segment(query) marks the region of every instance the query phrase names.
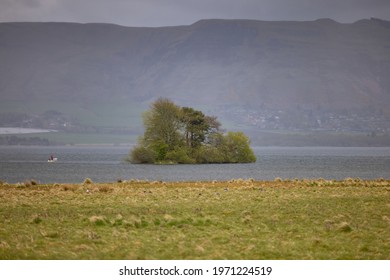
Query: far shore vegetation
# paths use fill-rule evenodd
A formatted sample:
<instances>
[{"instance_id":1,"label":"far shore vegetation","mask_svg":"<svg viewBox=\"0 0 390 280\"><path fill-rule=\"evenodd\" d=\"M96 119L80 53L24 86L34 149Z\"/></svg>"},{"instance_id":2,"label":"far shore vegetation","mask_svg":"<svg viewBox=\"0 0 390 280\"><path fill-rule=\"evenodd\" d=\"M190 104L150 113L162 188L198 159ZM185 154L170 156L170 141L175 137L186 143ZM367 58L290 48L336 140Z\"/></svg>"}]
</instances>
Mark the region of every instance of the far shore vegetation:
<instances>
[{"instance_id":1,"label":"far shore vegetation","mask_svg":"<svg viewBox=\"0 0 390 280\"><path fill-rule=\"evenodd\" d=\"M226 181L170 182L138 180L120 180L114 183L96 183L88 178L78 184L40 184L36 179L14 184L0 182L0 260L25 259L62 259L98 259L151 260L155 259L250 260L268 259L317 260L390 260L390 181L385 179L369 180L350 178L341 181L321 179L276 179L272 181L259 181L248 178Z\"/></svg>"},{"instance_id":2,"label":"far shore vegetation","mask_svg":"<svg viewBox=\"0 0 390 280\"><path fill-rule=\"evenodd\" d=\"M223 133L221 129L221 125L215 116L207 116L202 112L190 107L179 107L170 100L164 98L160 98L151 104L151 109L143 114L144 127L145 131L143 137L140 138L136 147L131 151L129 161L133 163L182 164L207 163L246 163L255 162L256 158L253 151L250 146L250 139L242 132L231 132Z\"/></svg>"}]
</instances>

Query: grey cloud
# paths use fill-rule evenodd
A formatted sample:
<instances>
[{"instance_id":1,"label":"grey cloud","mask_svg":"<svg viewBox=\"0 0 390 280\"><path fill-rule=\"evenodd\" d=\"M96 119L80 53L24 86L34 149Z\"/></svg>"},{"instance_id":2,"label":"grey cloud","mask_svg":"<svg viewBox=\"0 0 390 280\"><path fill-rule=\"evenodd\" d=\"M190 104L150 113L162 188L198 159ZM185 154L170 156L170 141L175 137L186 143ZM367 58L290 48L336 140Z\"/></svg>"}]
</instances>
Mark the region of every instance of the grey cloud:
<instances>
[{"instance_id":1,"label":"grey cloud","mask_svg":"<svg viewBox=\"0 0 390 280\"><path fill-rule=\"evenodd\" d=\"M64 21L87 22L107 22L131 26L160 26L190 24L201 19L213 18L273 20L312 20L325 17L331 18L341 22L352 22L362 18L377 17L390 20L390 1L386 0L263 0L0 0L0 21Z\"/></svg>"}]
</instances>

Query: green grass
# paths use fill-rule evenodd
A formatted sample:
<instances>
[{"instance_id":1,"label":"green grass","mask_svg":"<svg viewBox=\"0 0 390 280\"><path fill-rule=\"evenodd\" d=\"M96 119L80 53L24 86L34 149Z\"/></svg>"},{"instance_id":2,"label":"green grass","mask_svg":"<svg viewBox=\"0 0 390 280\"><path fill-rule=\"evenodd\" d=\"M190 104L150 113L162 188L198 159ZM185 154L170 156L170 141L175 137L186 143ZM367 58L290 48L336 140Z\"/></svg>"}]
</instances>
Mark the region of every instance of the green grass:
<instances>
[{"instance_id":1,"label":"green grass","mask_svg":"<svg viewBox=\"0 0 390 280\"><path fill-rule=\"evenodd\" d=\"M172 183L136 181L101 184L92 183L43 185L24 184L10 185L3 183L0 187L0 259L390 259L390 180L365 181L352 179L341 181L313 180L278 180L272 181L235 180L227 182L182 182Z\"/></svg>"}]
</instances>

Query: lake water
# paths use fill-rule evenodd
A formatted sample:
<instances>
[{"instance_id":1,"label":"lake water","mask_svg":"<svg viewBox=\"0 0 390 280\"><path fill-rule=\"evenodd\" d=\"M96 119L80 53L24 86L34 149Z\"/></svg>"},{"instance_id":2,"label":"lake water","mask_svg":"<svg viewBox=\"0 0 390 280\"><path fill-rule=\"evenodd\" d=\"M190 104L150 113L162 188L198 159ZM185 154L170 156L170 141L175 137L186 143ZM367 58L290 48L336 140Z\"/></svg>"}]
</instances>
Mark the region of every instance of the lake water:
<instances>
[{"instance_id":1,"label":"lake water","mask_svg":"<svg viewBox=\"0 0 390 280\"><path fill-rule=\"evenodd\" d=\"M256 163L248 164L220 164L198 165L137 165L126 163L124 159L131 148L127 147L9 147L2 146L0 150L0 180L11 183L21 182L32 179L42 183L78 183L83 182L85 178L90 178L95 182L114 182L118 180L140 179L170 181L226 180L234 178L253 178L259 180L273 180L278 177L283 179L306 178L344 179L348 177L365 179L390 178L390 148L345 148L323 147L258 147L254 149L258 159ZM46 162L50 155L58 156L58 161L54 163Z\"/></svg>"}]
</instances>

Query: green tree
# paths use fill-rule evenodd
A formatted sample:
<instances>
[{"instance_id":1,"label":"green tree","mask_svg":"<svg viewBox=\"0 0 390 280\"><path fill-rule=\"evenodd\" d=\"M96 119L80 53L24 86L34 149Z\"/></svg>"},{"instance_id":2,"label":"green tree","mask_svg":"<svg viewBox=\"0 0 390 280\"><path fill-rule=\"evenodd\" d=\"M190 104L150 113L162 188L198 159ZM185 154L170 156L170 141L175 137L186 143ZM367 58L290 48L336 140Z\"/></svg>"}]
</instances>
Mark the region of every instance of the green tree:
<instances>
[{"instance_id":1,"label":"green tree","mask_svg":"<svg viewBox=\"0 0 390 280\"><path fill-rule=\"evenodd\" d=\"M207 116L202 112L189 107L180 107L176 105L168 99L161 98L153 102L149 111L144 113L143 117L145 129L144 135L139 140L139 142L130 153L130 161L134 163L225 163L254 162L256 159L250 146L249 138L243 132L228 132L225 136L220 130L221 125L216 117Z\"/></svg>"},{"instance_id":2,"label":"green tree","mask_svg":"<svg viewBox=\"0 0 390 280\"><path fill-rule=\"evenodd\" d=\"M146 145L156 149L156 152L161 154L165 150L167 151L175 149L173 148L180 143L181 137L179 133L179 129L181 124L179 119L180 113L180 108L168 99L160 98L153 103L150 110L144 113L143 117L145 130L143 141Z\"/></svg>"},{"instance_id":3,"label":"green tree","mask_svg":"<svg viewBox=\"0 0 390 280\"><path fill-rule=\"evenodd\" d=\"M230 162L235 163L246 163L255 162L256 158L253 151L250 147L250 141L248 137L242 132L228 132L226 136L224 137L224 141L223 145L228 157Z\"/></svg>"},{"instance_id":4,"label":"green tree","mask_svg":"<svg viewBox=\"0 0 390 280\"><path fill-rule=\"evenodd\" d=\"M205 141L206 135L209 129L209 125L207 121L206 116L200 111L195 110L189 107L183 107L181 110L181 122L183 123L186 146L192 148L197 148Z\"/></svg>"}]
</instances>

